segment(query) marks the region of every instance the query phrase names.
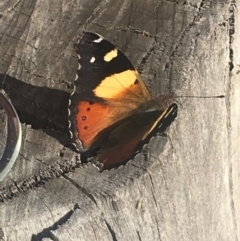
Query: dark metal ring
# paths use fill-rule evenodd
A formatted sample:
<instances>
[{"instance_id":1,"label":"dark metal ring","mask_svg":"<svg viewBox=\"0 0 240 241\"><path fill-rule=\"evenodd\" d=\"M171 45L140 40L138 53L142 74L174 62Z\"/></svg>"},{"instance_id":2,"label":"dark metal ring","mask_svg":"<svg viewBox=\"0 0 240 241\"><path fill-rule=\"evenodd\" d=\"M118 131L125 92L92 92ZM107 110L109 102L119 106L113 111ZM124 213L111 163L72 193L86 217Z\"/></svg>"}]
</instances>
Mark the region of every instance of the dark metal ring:
<instances>
[{"instance_id":1,"label":"dark metal ring","mask_svg":"<svg viewBox=\"0 0 240 241\"><path fill-rule=\"evenodd\" d=\"M2 90L0 90L0 104L3 108L5 111L7 115L7 137L6 146L3 153L2 157L0 161L0 180L1 182L11 169L17 158L18 157L21 146L22 140L22 131L21 126L16 110L8 99L6 93Z\"/></svg>"}]
</instances>

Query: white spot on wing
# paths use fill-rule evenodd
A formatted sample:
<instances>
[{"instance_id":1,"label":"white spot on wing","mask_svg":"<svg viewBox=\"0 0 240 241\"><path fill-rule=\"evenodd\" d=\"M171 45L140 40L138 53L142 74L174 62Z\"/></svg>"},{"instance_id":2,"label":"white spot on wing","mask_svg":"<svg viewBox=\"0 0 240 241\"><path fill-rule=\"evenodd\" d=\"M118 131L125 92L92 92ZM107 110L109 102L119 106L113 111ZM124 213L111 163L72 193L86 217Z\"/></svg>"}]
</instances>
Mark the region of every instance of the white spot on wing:
<instances>
[{"instance_id":1,"label":"white spot on wing","mask_svg":"<svg viewBox=\"0 0 240 241\"><path fill-rule=\"evenodd\" d=\"M78 149L75 143L72 143L72 144L75 148L77 151Z\"/></svg>"},{"instance_id":2,"label":"white spot on wing","mask_svg":"<svg viewBox=\"0 0 240 241\"><path fill-rule=\"evenodd\" d=\"M104 164L96 161L97 162L93 162L92 164L96 169L97 167L98 171L102 171L104 168Z\"/></svg>"},{"instance_id":3,"label":"white spot on wing","mask_svg":"<svg viewBox=\"0 0 240 241\"><path fill-rule=\"evenodd\" d=\"M82 67L80 66L82 65L78 64L78 70Z\"/></svg>"},{"instance_id":4,"label":"white spot on wing","mask_svg":"<svg viewBox=\"0 0 240 241\"><path fill-rule=\"evenodd\" d=\"M74 84L73 89L73 90L71 94L70 95L70 96L74 95L74 94L76 91L76 86ZM71 100L69 98L68 105L71 105Z\"/></svg>"},{"instance_id":5,"label":"white spot on wing","mask_svg":"<svg viewBox=\"0 0 240 241\"><path fill-rule=\"evenodd\" d=\"M76 86L74 84L74 88L70 96L71 96L75 93L76 89ZM71 102L69 99L69 104L70 106Z\"/></svg>"},{"instance_id":6,"label":"white spot on wing","mask_svg":"<svg viewBox=\"0 0 240 241\"><path fill-rule=\"evenodd\" d=\"M96 57L92 57L90 60L90 63L94 63L96 59L94 58Z\"/></svg>"},{"instance_id":7,"label":"white spot on wing","mask_svg":"<svg viewBox=\"0 0 240 241\"><path fill-rule=\"evenodd\" d=\"M81 142L77 139L78 140L74 140L78 143L76 144L77 143L72 143L72 144L75 148L76 150L80 152L82 150L77 146L81 145Z\"/></svg>"},{"instance_id":8,"label":"white spot on wing","mask_svg":"<svg viewBox=\"0 0 240 241\"><path fill-rule=\"evenodd\" d=\"M100 37L99 38L93 41L94 42L96 43L100 43L103 39L104 38Z\"/></svg>"},{"instance_id":9,"label":"white spot on wing","mask_svg":"<svg viewBox=\"0 0 240 241\"><path fill-rule=\"evenodd\" d=\"M69 120L68 122L68 126L70 129L71 125L71 122ZM71 134L72 136L72 133L69 129L69 131Z\"/></svg>"},{"instance_id":10,"label":"white spot on wing","mask_svg":"<svg viewBox=\"0 0 240 241\"><path fill-rule=\"evenodd\" d=\"M76 73L75 82L78 78L78 75Z\"/></svg>"}]
</instances>

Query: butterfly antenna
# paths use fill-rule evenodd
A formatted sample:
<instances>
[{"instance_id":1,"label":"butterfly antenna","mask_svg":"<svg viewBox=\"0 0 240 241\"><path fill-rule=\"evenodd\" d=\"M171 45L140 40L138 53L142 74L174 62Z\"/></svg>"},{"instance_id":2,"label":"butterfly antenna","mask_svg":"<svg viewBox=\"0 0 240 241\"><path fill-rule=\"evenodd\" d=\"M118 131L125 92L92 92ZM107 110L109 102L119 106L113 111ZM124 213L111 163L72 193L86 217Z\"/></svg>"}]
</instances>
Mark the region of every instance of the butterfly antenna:
<instances>
[{"instance_id":1,"label":"butterfly antenna","mask_svg":"<svg viewBox=\"0 0 240 241\"><path fill-rule=\"evenodd\" d=\"M203 99L208 98L225 98L225 95L211 96L194 96L191 95L187 96L173 96L173 98L205 98Z\"/></svg>"}]
</instances>

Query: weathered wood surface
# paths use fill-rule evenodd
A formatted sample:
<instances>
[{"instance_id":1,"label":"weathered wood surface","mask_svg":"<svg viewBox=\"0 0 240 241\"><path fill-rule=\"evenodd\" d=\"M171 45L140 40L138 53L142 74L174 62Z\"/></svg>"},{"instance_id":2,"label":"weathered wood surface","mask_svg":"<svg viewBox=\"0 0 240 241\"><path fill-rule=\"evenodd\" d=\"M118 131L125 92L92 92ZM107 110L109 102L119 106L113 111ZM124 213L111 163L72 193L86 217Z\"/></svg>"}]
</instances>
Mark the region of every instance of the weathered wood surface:
<instances>
[{"instance_id":1,"label":"weathered wood surface","mask_svg":"<svg viewBox=\"0 0 240 241\"><path fill-rule=\"evenodd\" d=\"M20 155L10 174L0 185L0 197L4 197L4 202L0 204L0 240L132 240L159 240L163 241L184 240L188 241L239 240L240 211L239 122L239 55L240 47L238 1L171 1L137 0L127 1L103 0L51 1L41 0L37 1L3 0L0 4L0 85L9 95L21 119L23 131L23 143ZM167 133L168 137L159 136L152 138L148 146L127 165L116 170L100 173L90 165L84 168L79 167L75 152L65 147L69 140L67 129L67 106L77 66L77 58L73 48L74 42L83 29L100 33L121 48L131 60L140 70L154 96L169 91L169 86L176 95L197 95L204 96L226 94L225 99L178 98L179 108L178 118L172 125ZM54 178L53 173L61 177Z\"/></svg>"}]
</instances>

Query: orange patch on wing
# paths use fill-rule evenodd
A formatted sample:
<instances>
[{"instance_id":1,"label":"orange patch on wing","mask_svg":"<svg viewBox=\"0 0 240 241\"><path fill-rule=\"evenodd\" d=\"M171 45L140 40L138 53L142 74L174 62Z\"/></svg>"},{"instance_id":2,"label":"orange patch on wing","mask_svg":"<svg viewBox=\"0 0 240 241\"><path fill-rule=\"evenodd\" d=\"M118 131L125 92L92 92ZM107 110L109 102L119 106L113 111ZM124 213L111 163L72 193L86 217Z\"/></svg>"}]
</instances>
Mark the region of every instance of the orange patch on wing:
<instances>
[{"instance_id":1,"label":"orange patch on wing","mask_svg":"<svg viewBox=\"0 0 240 241\"><path fill-rule=\"evenodd\" d=\"M129 116L131 112L135 109L141 104L149 101L151 97L148 92L144 93L140 81L136 79L137 75L135 74L138 72L128 70L126 74L132 76L132 80L128 81L128 85L124 86L120 84L115 84L120 88L116 88L112 93L111 91L111 87L104 86L103 88L102 83L95 90L101 91L102 97L106 102L105 104L95 102L91 104L90 102L86 101L82 101L77 105L76 126L77 132L76 137L81 141L83 146L85 150L92 148L92 144L96 141L102 141L95 139L100 132L116 123L120 120L125 118Z\"/></svg>"},{"instance_id":2,"label":"orange patch on wing","mask_svg":"<svg viewBox=\"0 0 240 241\"><path fill-rule=\"evenodd\" d=\"M111 115L109 111L109 107L105 105L101 104L95 103L92 104L87 101L81 101L77 107L78 112L76 117L76 121L77 133L78 137L81 141L84 147L88 149L91 145L94 138L99 132L109 126L111 119L108 117L111 116Z\"/></svg>"}]
</instances>

